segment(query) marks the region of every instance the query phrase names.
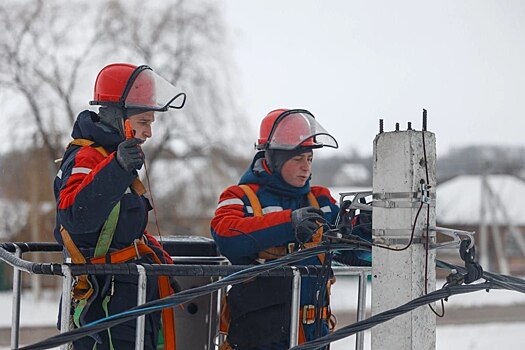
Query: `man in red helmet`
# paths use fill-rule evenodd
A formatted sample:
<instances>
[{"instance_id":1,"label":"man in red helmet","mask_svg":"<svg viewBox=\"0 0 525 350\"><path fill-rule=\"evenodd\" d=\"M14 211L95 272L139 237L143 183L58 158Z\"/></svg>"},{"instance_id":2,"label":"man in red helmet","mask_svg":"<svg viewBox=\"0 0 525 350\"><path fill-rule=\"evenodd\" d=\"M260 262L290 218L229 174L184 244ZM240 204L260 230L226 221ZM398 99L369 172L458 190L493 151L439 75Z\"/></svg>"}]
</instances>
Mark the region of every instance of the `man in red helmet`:
<instances>
[{"instance_id":1,"label":"man in red helmet","mask_svg":"<svg viewBox=\"0 0 525 350\"><path fill-rule=\"evenodd\" d=\"M137 66L121 62L105 66L99 73L95 83L93 105L100 105L98 113L86 110L79 114L72 130L73 141L67 147L54 183L54 192L57 204L55 239L64 246L66 255L73 263L122 263L131 262L154 263L170 263L171 259L154 238L145 231L148 220L148 211L153 209L144 194L146 190L138 178L138 171L143 165L145 159L140 145L153 135L151 128L156 113L167 111L170 107L181 108L185 101L178 106L173 106L173 101L184 93L177 93L174 87L156 74L147 66ZM73 293L73 322L77 327L129 309L137 304L137 277L128 275L93 275L78 277ZM72 343L75 349L134 349L136 321L130 321ZM144 339L144 349L156 349L161 312L146 315ZM172 292L168 280L164 277L157 279L148 276L146 300L153 300ZM173 328L173 315L168 312L162 314L165 336L166 349L174 349Z\"/></svg>"},{"instance_id":2,"label":"man in red helmet","mask_svg":"<svg viewBox=\"0 0 525 350\"><path fill-rule=\"evenodd\" d=\"M321 242L324 223L334 223L338 213L338 207L327 188L310 185L313 150L322 147L338 147L336 140L317 122L311 113L305 110L293 110L279 109L271 112L262 120L259 139L256 146L258 150L250 167L241 178L238 185L230 186L221 194L215 214L211 222L211 232L222 254L226 256L232 264L253 264L281 257L301 247L313 247ZM244 350L289 349L291 285L289 278L281 277L261 278L232 287L228 295L230 318L227 340L223 348ZM311 340L328 333L330 317L327 288L332 277L328 274L321 276L302 278L299 342ZM301 261L305 265L322 265L325 258L324 253Z\"/></svg>"}]
</instances>

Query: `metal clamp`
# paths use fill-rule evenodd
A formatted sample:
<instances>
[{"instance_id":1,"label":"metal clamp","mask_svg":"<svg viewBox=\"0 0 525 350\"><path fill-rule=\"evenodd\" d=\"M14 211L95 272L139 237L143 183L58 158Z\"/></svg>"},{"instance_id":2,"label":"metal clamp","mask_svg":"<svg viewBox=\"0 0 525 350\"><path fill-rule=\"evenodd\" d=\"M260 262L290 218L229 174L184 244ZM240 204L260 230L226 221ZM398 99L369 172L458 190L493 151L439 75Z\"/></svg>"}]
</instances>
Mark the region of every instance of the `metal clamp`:
<instances>
[{"instance_id":1,"label":"metal clamp","mask_svg":"<svg viewBox=\"0 0 525 350\"><path fill-rule=\"evenodd\" d=\"M413 192L389 192L373 193L373 200L372 207L391 208L418 208L421 204L423 202L435 207L435 193L430 193L430 186L423 184L420 185L421 191Z\"/></svg>"},{"instance_id":2,"label":"metal clamp","mask_svg":"<svg viewBox=\"0 0 525 350\"><path fill-rule=\"evenodd\" d=\"M471 250L475 243L474 236L475 232L454 229L442 227L430 227L429 230L441 233L453 238L453 241L438 243L437 242L431 246L431 249L437 249L447 247L459 247L462 241L461 236L465 236L471 241L467 249Z\"/></svg>"},{"instance_id":3,"label":"metal clamp","mask_svg":"<svg viewBox=\"0 0 525 350\"><path fill-rule=\"evenodd\" d=\"M379 237L374 239L374 244L379 244L387 246L398 245L402 245L404 246L409 244L410 242L410 237ZM426 242L426 237L413 237L411 244L425 244ZM435 237L430 237L430 242L431 244L435 243Z\"/></svg>"},{"instance_id":4,"label":"metal clamp","mask_svg":"<svg viewBox=\"0 0 525 350\"><path fill-rule=\"evenodd\" d=\"M386 208L417 208L421 205L421 201L417 200L418 201L402 201L382 200L374 200L372 204L372 207ZM435 207L435 200L430 200L428 204L430 204L431 207Z\"/></svg>"},{"instance_id":5,"label":"metal clamp","mask_svg":"<svg viewBox=\"0 0 525 350\"><path fill-rule=\"evenodd\" d=\"M430 204L431 202L431 197L430 190L431 186L427 184L423 183L420 184L421 196L421 202L426 204Z\"/></svg>"},{"instance_id":6,"label":"metal clamp","mask_svg":"<svg viewBox=\"0 0 525 350\"><path fill-rule=\"evenodd\" d=\"M367 197L368 196L370 196L374 193L370 190L371 191L365 191L345 192L339 193L340 197L340 202L338 203L343 203L344 199L347 197L353 197L352 202L349 208L347 209L357 209L371 211L372 207L368 204L363 203L362 204L360 200Z\"/></svg>"}]
</instances>

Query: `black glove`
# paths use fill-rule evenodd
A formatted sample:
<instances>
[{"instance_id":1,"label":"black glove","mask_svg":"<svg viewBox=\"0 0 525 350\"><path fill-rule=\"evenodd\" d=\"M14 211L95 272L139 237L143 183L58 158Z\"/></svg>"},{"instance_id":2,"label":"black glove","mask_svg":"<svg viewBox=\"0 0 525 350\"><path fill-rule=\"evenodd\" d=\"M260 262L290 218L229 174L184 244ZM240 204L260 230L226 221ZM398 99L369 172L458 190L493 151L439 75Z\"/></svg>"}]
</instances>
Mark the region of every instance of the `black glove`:
<instances>
[{"instance_id":1,"label":"black glove","mask_svg":"<svg viewBox=\"0 0 525 350\"><path fill-rule=\"evenodd\" d=\"M325 221L322 210L319 209L312 206L301 208L292 211L291 216L291 220L292 226L294 230L297 241L301 243L305 243L309 241L313 235Z\"/></svg>"},{"instance_id":2,"label":"black glove","mask_svg":"<svg viewBox=\"0 0 525 350\"><path fill-rule=\"evenodd\" d=\"M117 162L121 165L123 169L129 172L141 169L144 162L144 154L139 146L143 141L137 138L133 138L124 141L119 144L116 155Z\"/></svg>"}]
</instances>

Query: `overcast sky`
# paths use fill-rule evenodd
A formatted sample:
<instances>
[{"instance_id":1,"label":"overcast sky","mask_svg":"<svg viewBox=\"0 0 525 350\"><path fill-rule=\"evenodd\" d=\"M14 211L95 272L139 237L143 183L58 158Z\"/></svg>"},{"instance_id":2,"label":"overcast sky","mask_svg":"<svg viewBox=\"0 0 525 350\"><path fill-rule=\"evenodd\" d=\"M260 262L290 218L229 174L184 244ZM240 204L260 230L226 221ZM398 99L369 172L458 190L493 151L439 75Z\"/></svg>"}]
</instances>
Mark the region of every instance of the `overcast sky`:
<instances>
[{"instance_id":1,"label":"overcast sky","mask_svg":"<svg viewBox=\"0 0 525 350\"><path fill-rule=\"evenodd\" d=\"M270 110L279 107L308 109L338 140L342 149L356 148L363 155L370 154L380 118L385 119L385 131L392 131L397 121L404 130L409 120L417 130L421 128L422 108L428 109L428 129L436 133L438 156L455 147L471 144L490 144L524 146L525 114L522 105L525 98L525 1L516 0L428 1L405 1L377 0L373 1L255 0L223 0L227 23L231 26L234 56L240 81L239 95L252 122L254 134L261 118Z\"/></svg>"}]
</instances>

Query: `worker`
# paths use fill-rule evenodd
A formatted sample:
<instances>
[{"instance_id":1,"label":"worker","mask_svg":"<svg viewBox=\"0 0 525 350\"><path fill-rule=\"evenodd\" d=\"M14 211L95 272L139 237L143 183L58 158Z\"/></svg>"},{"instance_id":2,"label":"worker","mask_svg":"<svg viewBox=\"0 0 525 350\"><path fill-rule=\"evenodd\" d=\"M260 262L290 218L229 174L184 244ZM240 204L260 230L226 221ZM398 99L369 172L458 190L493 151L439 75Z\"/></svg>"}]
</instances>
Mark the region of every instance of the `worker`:
<instances>
[{"instance_id":1,"label":"worker","mask_svg":"<svg viewBox=\"0 0 525 350\"><path fill-rule=\"evenodd\" d=\"M220 196L215 214L211 222L211 233L220 251L233 265L257 264L282 257L300 248L314 247L322 242L323 226L334 224L339 210L327 187L310 185L314 152L323 147L338 147L337 141L323 128L310 112L300 109L275 109L263 118L260 127L260 135L256 143L257 152L249 168L240 179L238 185L228 187ZM227 300L230 315L226 341L221 349L253 350L258 349L288 349L290 339L291 279L283 277L261 277L234 286L229 290ZM321 284L316 276L303 277L301 287L299 343L328 334L331 315L328 297L331 274ZM301 261L300 265L322 265L326 254L318 254Z\"/></svg>"},{"instance_id":2,"label":"worker","mask_svg":"<svg viewBox=\"0 0 525 350\"><path fill-rule=\"evenodd\" d=\"M171 259L154 237L147 233L148 213L152 208L144 187L138 177L138 172L144 165L145 158L141 145L153 136L152 126L157 115L171 108L181 108L186 96L144 64L140 66L126 63L114 63L100 69L94 85L94 97L90 104L100 106L97 112L89 110L82 111L75 121L71 135L73 139L66 150L54 183L54 192L56 200L56 226L54 232L55 239L64 246L66 257L75 263L172 263ZM125 311L137 305L137 275L114 274L102 275L77 276L71 301L65 300L61 302L72 302L72 321L76 327ZM134 349L136 320L131 320L96 334L73 342L74 349ZM145 316L144 349L157 349L161 314L156 312ZM168 278L164 276L158 277L147 277L146 301L154 300L172 293ZM165 349L175 349L173 311L169 308L162 316ZM182 103L174 104L182 97Z\"/></svg>"}]
</instances>

